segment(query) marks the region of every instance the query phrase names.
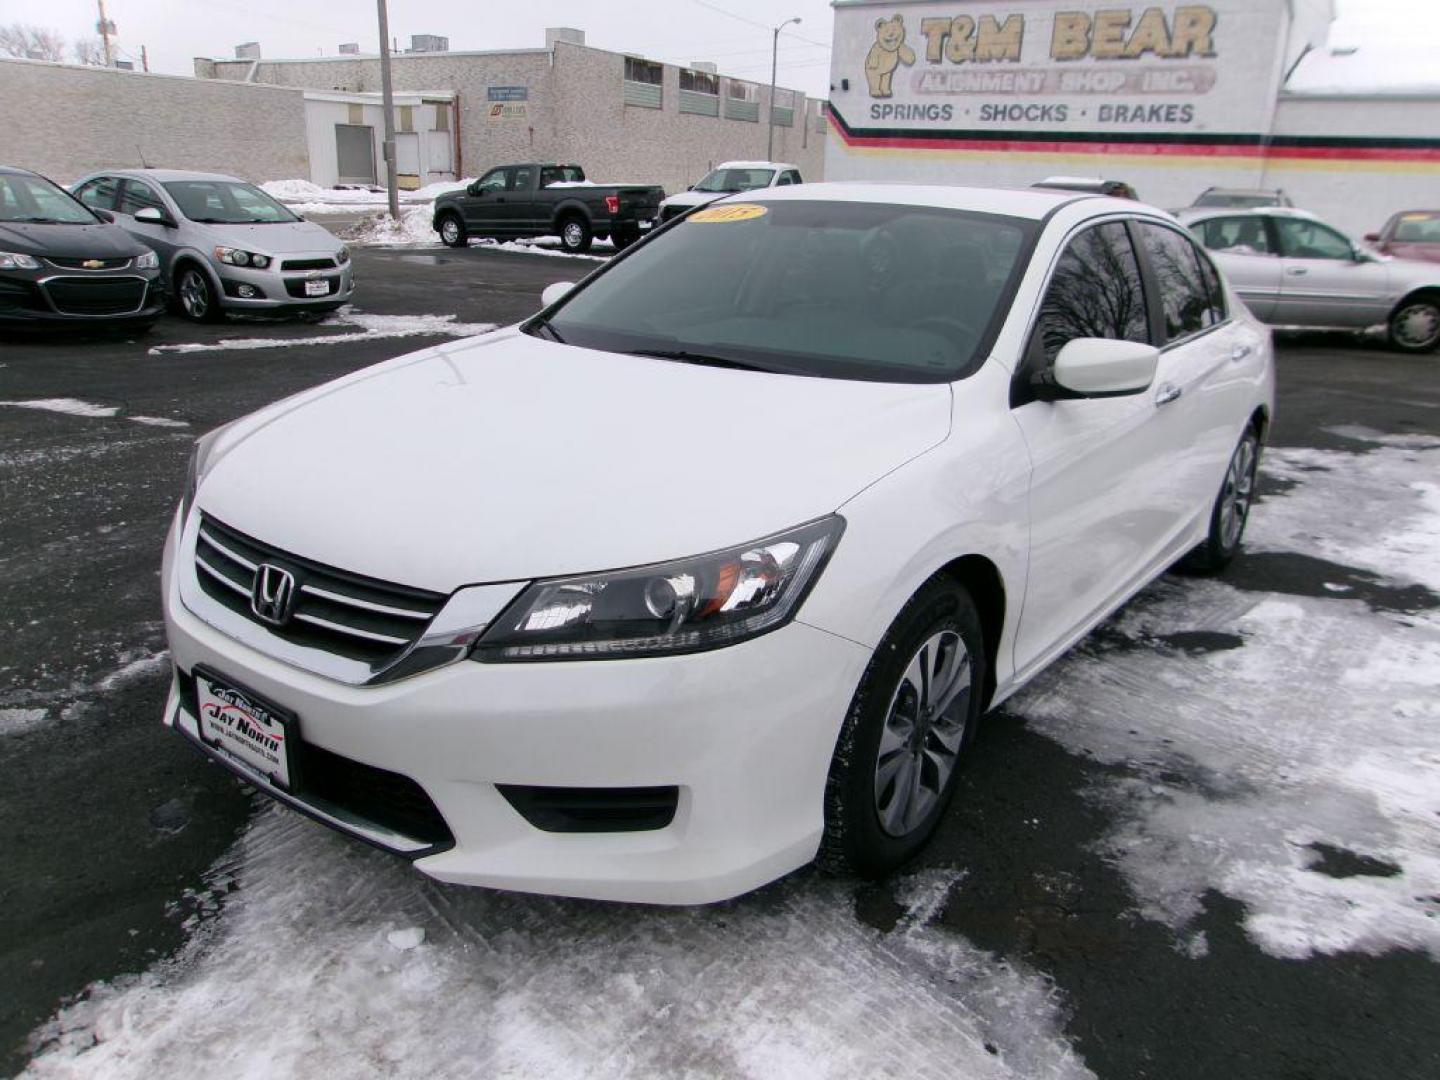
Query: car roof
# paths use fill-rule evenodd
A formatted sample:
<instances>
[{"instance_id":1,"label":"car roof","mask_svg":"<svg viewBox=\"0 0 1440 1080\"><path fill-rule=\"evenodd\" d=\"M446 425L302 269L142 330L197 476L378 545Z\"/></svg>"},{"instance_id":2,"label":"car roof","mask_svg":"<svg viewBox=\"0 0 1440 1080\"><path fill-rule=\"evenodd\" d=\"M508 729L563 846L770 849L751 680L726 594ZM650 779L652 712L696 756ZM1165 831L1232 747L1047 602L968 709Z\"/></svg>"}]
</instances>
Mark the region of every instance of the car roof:
<instances>
[{"instance_id":1,"label":"car roof","mask_svg":"<svg viewBox=\"0 0 1440 1080\"><path fill-rule=\"evenodd\" d=\"M96 170L90 176L104 175L109 176L130 177L140 179L148 178L162 183L176 181L222 181L246 183L239 178L224 174L195 171L154 168L120 168Z\"/></svg>"},{"instance_id":2,"label":"car roof","mask_svg":"<svg viewBox=\"0 0 1440 1080\"><path fill-rule=\"evenodd\" d=\"M1265 188L1225 187L1212 186L1207 188L1202 194L1241 195L1277 195L1284 194L1284 190L1280 188L1269 189Z\"/></svg>"},{"instance_id":3,"label":"car roof","mask_svg":"<svg viewBox=\"0 0 1440 1080\"><path fill-rule=\"evenodd\" d=\"M9 175L18 175L37 176L41 175L30 170L15 166L11 166L0 163L0 174Z\"/></svg>"},{"instance_id":4,"label":"car roof","mask_svg":"<svg viewBox=\"0 0 1440 1080\"><path fill-rule=\"evenodd\" d=\"M1062 206L1082 200L1094 203L1098 209L1117 209L1132 213L1140 209L1150 209L1164 217L1165 212L1134 201L1068 191L1029 188L1013 189L861 182L821 182L759 189L728 197L727 201L741 202L800 201L820 201L884 203L971 211L1040 220Z\"/></svg>"},{"instance_id":5,"label":"car roof","mask_svg":"<svg viewBox=\"0 0 1440 1080\"><path fill-rule=\"evenodd\" d=\"M1274 206L1254 207L1236 207L1212 206L1210 207L1190 207L1175 211L1175 216L1183 222L1187 223L1202 219L1217 217L1275 216L1292 217L1305 220L1322 221L1317 215L1299 208Z\"/></svg>"},{"instance_id":6,"label":"car roof","mask_svg":"<svg viewBox=\"0 0 1440 1080\"><path fill-rule=\"evenodd\" d=\"M799 169L796 165L786 162L755 160L737 160L721 162L714 169L739 168Z\"/></svg>"}]
</instances>

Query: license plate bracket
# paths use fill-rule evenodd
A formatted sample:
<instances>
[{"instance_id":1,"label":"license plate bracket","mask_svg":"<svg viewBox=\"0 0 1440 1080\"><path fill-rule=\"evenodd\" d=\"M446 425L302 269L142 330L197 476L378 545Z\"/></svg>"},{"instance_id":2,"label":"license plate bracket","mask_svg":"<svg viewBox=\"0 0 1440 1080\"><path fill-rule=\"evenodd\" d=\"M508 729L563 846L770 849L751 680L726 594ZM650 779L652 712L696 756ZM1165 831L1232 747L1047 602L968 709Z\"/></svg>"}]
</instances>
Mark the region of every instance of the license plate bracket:
<instances>
[{"instance_id":1,"label":"license plate bracket","mask_svg":"<svg viewBox=\"0 0 1440 1080\"><path fill-rule=\"evenodd\" d=\"M321 280L309 280L304 283L304 289L306 297L326 296L330 294L330 282L323 279Z\"/></svg>"},{"instance_id":2,"label":"license plate bracket","mask_svg":"<svg viewBox=\"0 0 1440 1080\"><path fill-rule=\"evenodd\" d=\"M296 791L299 776L298 765L299 720L296 715L214 671L197 666L194 672L198 704L197 728L200 739L207 746L265 776L277 787L289 793Z\"/></svg>"}]
</instances>

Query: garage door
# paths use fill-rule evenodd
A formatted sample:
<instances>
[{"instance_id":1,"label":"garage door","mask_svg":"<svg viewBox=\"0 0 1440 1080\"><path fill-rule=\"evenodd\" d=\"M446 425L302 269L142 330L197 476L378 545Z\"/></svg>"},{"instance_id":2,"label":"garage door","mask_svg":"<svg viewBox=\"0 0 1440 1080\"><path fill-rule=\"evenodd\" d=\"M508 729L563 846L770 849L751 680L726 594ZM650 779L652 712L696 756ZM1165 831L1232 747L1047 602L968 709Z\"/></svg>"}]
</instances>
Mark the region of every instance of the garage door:
<instances>
[{"instance_id":1,"label":"garage door","mask_svg":"<svg viewBox=\"0 0 1440 1080\"><path fill-rule=\"evenodd\" d=\"M371 126L335 124L338 174L339 183L372 184L376 182L374 143L374 132Z\"/></svg>"}]
</instances>

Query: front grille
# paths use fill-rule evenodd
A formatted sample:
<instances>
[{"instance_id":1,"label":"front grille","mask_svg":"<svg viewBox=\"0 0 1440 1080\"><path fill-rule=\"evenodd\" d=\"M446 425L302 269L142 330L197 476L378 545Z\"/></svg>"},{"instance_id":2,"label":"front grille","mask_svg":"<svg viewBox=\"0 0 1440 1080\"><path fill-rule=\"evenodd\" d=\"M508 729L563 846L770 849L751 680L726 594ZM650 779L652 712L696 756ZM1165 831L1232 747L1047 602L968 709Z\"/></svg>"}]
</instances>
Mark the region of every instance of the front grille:
<instances>
[{"instance_id":1,"label":"front grille","mask_svg":"<svg viewBox=\"0 0 1440 1080\"><path fill-rule=\"evenodd\" d=\"M46 283L44 287L55 309L63 314L80 315L114 315L136 312L143 307L146 285L143 279L133 278L105 279L56 278Z\"/></svg>"},{"instance_id":2,"label":"front grille","mask_svg":"<svg viewBox=\"0 0 1440 1080\"><path fill-rule=\"evenodd\" d=\"M431 845L453 845L454 838L439 810L420 785L407 776L364 764L302 741L298 765L299 789L296 794L304 801L322 801L340 808L357 817Z\"/></svg>"},{"instance_id":3,"label":"front grille","mask_svg":"<svg viewBox=\"0 0 1440 1080\"><path fill-rule=\"evenodd\" d=\"M116 270L128 267L131 261L130 257L103 259L46 257L48 262L59 268L75 270L85 270L95 272L106 270ZM99 266L87 265L99 262Z\"/></svg>"},{"instance_id":4,"label":"front grille","mask_svg":"<svg viewBox=\"0 0 1440 1080\"><path fill-rule=\"evenodd\" d=\"M445 595L388 583L336 569L272 548L205 515L199 529L195 559L198 583L210 598L263 627L283 640L377 666L391 662L412 645L444 603ZM256 567L268 563L283 568L295 577L296 598L288 621L279 627L261 620L250 607Z\"/></svg>"},{"instance_id":5,"label":"front grille","mask_svg":"<svg viewBox=\"0 0 1440 1080\"><path fill-rule=\"evenodd\" d=\"M629 832L658 830L668 826L674 817L678 803L678 787L579 788L510 785L497 785L499 792L534 827L547 832L568 833Z\"/></svg>"},{"instance_id":6,"label":"front grille","mask_svg":"<svg viewBox=\"0 0 1440 1080\"><path fill-rule=\"evenodd\" d=\"M317 279L287 279L285 283L288 294L292 297L306 299L315 299L319 297L309 296L306 291L306 285L308 281L312 281ZM326 295L331 295L339 291L340 281L339 277L330 277L323 279L330 285Z\"/></svg>"},{"instance_id":7,"label":"front grille","mask_svg":"<svg viewBox=\"0 0 1440 1080\"><path fill-rule=\"evenodd\" d=\"M300 271L333 269L336 264L332 257L321 258L285 260L281 265L281 271Z\"/></svg>"}]
</instances>

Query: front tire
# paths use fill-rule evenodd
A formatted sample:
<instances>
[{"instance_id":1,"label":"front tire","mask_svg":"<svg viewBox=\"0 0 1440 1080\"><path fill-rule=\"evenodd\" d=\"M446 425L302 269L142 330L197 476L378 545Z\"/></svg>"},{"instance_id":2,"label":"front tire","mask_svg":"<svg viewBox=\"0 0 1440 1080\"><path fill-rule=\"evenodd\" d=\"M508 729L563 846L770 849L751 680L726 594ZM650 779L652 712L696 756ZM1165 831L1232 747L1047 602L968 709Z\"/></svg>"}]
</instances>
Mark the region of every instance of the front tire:
<instances>
[{"instance_id":1,"label":"front tire","mask_svg":"<svg viewBox=\"0 0 1440 1080\"><path fill-rule=\"evenodd\" d=\"M1401 304L1392 315L1388 325L1390 342L1393 348L1406 353L1426 353L1434 351L1440 343L1440 298L1429 295L1422 295Z\"/></svg>"},{"instance_id":2,"label":"front tire","mask_svg":"<svg viewBox=\"0 0 1440 1080\"><path fill-rule=\"evenodd\" d=\"M1183 568L1202 574L1218 573L1227 567L1239 552L1256 488L1259 454L1259 436L1254 424L1248 427L1233 453L1211 514L1209 532L1205 541L1189 553L1183 562Z\"/></svg>"},{"instance_id":3,"label":"front tire","mask_svg":"<svg viewBox=\"0 0 1440 1080\"><path fill-rule=\"evenodd\" d=\"M838 739L825 791L825 825L818 860L824 870L872 878L885 876L914 856L932 835L953 793L960 762L973 739L980 720L987 661L978 613L967 591L947 576L938 575L923 586L896 618L875 653L856 693Z\"/></svg>"},{"instance_id":4,"label":"front tire","mask_svg":"<svg viewBox=\"0 0 1440 1080\"><path fill-rule=\"evenodd\" d=\"M186 263L178 271L175 286L176 303L181 314L192 322L207 323L219 321L223 316L218 297L205 272L195 263Z\"/></svg>"},{"instance_id":5,"label":"front tire","mask_svg":"<svg viewBox=\"0 0 1440 1080\"><path fill-rule=\"evenodd\" d=\"M467 246L468 242L467 230L459 217L454 214L446 214L439 220L438 229L442 242L453 249Z\"/></svg>"},{"instance_id":6,"label":"front tire","mask_svg":"<svg viewBox=\"0 0 1440 1080\"><path fill-rule=\"evenodd\" d=\"M578 215L572 215L561 220L559 232L563 250L570 254L583 254L590 250L593 238L592 231L588 222Z\"/></svg>"}]
</instances>

